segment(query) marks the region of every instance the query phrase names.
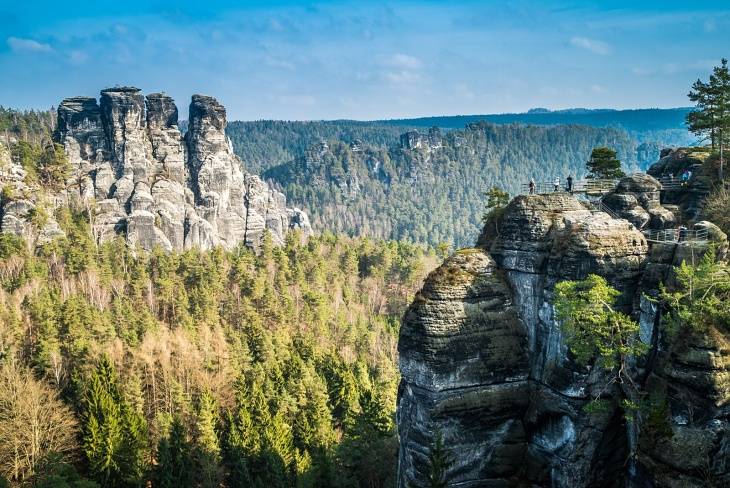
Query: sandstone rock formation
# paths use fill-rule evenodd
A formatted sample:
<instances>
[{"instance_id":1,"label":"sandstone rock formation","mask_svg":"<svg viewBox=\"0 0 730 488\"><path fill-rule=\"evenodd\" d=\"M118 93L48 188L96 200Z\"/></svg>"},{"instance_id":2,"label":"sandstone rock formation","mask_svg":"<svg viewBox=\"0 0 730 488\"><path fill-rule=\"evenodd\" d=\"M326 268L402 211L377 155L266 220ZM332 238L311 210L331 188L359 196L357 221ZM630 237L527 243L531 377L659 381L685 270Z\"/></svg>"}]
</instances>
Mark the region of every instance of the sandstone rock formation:
<instances>
[{"instance_id":1,"label":"sandstone rock formation","mask_svg":"<svg viewBox=\"0 0 730 488\"><path fill-rule=\"evenodd\" d=\"M660 204L660 197L661 183L649 174L635 173L620 180L614 191L604 196L602 200L604 204L615 212L618 216L627 220L639 229L649 228L657 230L674 227L680 218L669 208Z\"/></svg>"},{"instance_id":2,"label":"sandstone rock formation","mask_svg":"<svg viewBox=\"0 0 730 488\"><path fill-rule=\"evenodd\" d=\"M704 200L718 179L717 169L716 165L710 164L708 160L710 155L706 148L698 147L694 148L662 149L660 160L649 167L647 173L656 178L665 178L672 177L678 181L683 173L687 170L691 172L691 177L685 186L662 193L662 203L666 205L675 205L683 217L688 220L696 220L700 215Z\"/></svg>"},{"instance_id":3,"label":"sandstone rock formation","mask_svg":"<svg viewBox=\"0 0 730 488\"><path fill-rule=\"evenodd\" d=\"M659 282L667 278L671 266L702 250L688 245L667 244L650 247L643 234L630 222L588 210L569 194L517 196L498 218L487 222L475 249L460 250L429 276L404 317L399 342L401 380L397 416L400 438L399 487L426 486L428 451L437 431L451 450L453 462L448 472L449 486L474 487L542 486L559 487L633 486L681 486L669 480L680 474L685 486L704 486L698 466L704 461L705 474L726 484L730 479L727 453L730 448L729 395L730 349L725 335L690 342L687 350L672 349L655 326L657 309L645 296L656 293ZM584 278L591 273L599 274L622 292L620 307L641 322L641 339L652 347L651 364L637 363L636 374L662 389L670 412L666 418L675 437L663 436L663 444L647 441L646 428L637 441L635 428L627 428L622 411L615 405L607 411L588 413L583 407L597 395L612 396L617 385L608 382L600 368L583 368L573 361L553 313L553 289L558 281ZM623 195L642 193L631 181L620 186ZM688 468L681 459L692 450L692 461ZM687 408L700 413L687 421Z\"/></svg>"},{"instance_id":4,"label":"sandstone rock formation","mask_svg":"<svg viewBox=\"0 0 730 488\"><path fill-rule=\"evenodd\" d=\"M225 134L226 109L210 96L194 95L190 106L188 130L184 137L178 127L178 111L173 100L165 94L154 93L144 97L138 88L124 87L102 90L99 103L92 97L67 98L58 106L58 127L55 137L64 146L74 171L72 193L85 202L94 202L93 230L100 241L122 233L130 243L148 249L155 246L178 250L197 246L205 249L218 245L230 248L242 243L254 248L258 246L264 231L269 230L275 243L282 243L288 229L296 227L307 233L311 232L307 216L301 210L286 208L284 195L273 190L256 176L245 173Z\"/></svg>"}]
</instances>

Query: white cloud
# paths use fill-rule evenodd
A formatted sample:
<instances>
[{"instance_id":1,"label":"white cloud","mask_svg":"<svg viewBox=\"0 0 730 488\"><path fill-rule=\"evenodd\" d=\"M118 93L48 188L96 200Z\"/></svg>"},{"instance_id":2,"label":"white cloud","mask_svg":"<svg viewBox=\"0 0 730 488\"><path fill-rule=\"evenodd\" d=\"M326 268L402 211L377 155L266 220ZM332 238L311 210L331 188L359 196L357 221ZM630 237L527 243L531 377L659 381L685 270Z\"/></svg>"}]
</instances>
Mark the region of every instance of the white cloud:
<instances>
[{"instance_id":1,"label":"white cloud","mask_svg":"<svg viewBox=\"0 0 730 488\"><path fill-rule=\"evenodd\" d=\"M420 74L412 71L404 70L400 70L402 71L388 72L384 73L385 79L394 84L400 85L405 84L411 84L419 82L422 78Z\"/></svg>"},{"instance_id":2,"label":"white cloud","mask_svg":"<svg viewBox=\"0 0 730 488\"><path fill-rule=\"evenodd\" d=\"M416 57L404 54L395 54L385 59L383 64L393 67L403 69L413 70L420 69L423 65L422 61Z\"/></svg>"},{"instance_id":3,"label":"white cloud","mask_svg":"<svg viewBox=\"0 0 730 488\"><path fill-rule=\"evenodd\" d=\"M607 90L604 86L597 84L592 84L590 88L591 92L594 93L599 94L603 94L607 92Z\"/></svg>"},{"instance_id":4,"label":"white cloud","mask_svg":"<svg viewBox=\"0 0 730 488\"><path fill-rule=\"evenodd\" d=\"M15 52L49 52L52 51L51 45L31 39L12 37L8 37L7 42L8 46Z\"/></svg>"},{"instance_id":5,"label":"white cloud","mask_svg":"<svg viewBox=\"0 0 730 488\"><path fill-rule=\"evenodd\" d=\"M590 51L596 54L603 55L607 55L611 53L611 47L608 43L601 41L587 38L583 37L573 37L570 41L571 45L583 49Z\"/></svg>"}]
</instances>

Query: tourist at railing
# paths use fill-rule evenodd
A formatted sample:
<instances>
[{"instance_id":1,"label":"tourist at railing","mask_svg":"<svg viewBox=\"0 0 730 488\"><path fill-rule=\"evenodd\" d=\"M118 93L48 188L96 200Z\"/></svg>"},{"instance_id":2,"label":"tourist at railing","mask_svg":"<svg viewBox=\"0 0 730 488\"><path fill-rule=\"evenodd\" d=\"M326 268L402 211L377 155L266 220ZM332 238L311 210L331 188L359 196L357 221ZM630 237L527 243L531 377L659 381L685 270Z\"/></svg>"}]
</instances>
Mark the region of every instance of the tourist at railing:
<instances>
[{"instance_id":1,"label":"tourist at railing","mask_svg":"<svg viewBox=\"0 0 730 488\"><path fill-rule=\"evenodd\" d=\"M560 188L560 178L556 176L554 180L554 192L558 192Z\"/></svg>"},{"instance_id":2,"label":"tourist at railing","mask_svg":"<svg viewBox=\"0 0 730 488\"><path fill-rule=\"evenodd\" d=\"M569 193L572 193L573 187L573 179L572 174L568 174L570 175L567 178L567 188L566 188Z\"/></svg>"},{"instance_id":3,"label":"tourist at railing","mask_svg":"<svg viewBox=\"0 0 730 488\"><path fill-rule=\"evenodd\" d=\"M529 194L532 195L535 193L535 182L533 178L531 178L528 185L529 189Z\"/></svg>"}]
</instances>

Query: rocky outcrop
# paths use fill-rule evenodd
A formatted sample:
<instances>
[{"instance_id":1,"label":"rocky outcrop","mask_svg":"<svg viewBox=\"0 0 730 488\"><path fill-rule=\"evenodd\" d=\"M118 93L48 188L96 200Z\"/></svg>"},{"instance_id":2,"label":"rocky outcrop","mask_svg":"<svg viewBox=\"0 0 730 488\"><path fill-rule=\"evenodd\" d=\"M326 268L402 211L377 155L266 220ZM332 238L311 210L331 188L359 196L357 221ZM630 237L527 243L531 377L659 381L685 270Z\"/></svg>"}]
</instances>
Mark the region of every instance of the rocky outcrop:
<instances>
[{"instance_id":1,"label":"rocky outcrop","mask_svg":"<svg viewBox=\"0 0 730 488\"><path fill-rule=\"evenodd\" d=\"M678 182L686 170L691 175L688 181L682 185L662 192L662 204L676 206L681 220L694 221L700 217L704 201L718 180L718 165L716 160L710 157L710 152L704 147L662 149L660 160L649 167L647 173L656 178L670 178Z\"/></svg>"},{"instance_id":2,"label":"rocky outcrop","mask_svg":"<svg viewBox=\"0 0 730 488\"><path fill-rule=\"evenodd\" d=\"M460 250L430 275L403 318L399 343L401 379L397 415L400 438L399 486L426 486L429 447L439 432L450 449L453 461L448 471L449 486L470 487L542 486L561 487L632 486L678 486L666 481L680 470L686 486L703 486L697 470L676 466L683 453L679 443L693 441L694 459L704 458L712 480L728 480L727 453L730 440L727 391L730 354L725 335L711 344L699 343L690 351L672 353L655 327L657 309L645 296L656 293L659 282L666 279L672 266L705 248L673 244L649 246L643 234L628 221L590 210L568 194L517 196L499 217L488 221L475 249ZM615 402L607 411L589 412L584 408L594 397L616 398L617 386L609 382L600 368L582 367L574 362L554 317L553 290L559 281L581 279L592 273L600 275L621 292L618 306L641 322L641 339L652 347L652 364L637 363L635 374L659 384L673 383L672 399L687 395L691 405L706 405L701 389L712 390L713 408L705 408L693 431L684 429L674 409L681 407L678 399L666 417L668 429L678 432L675 444L648 444L643 433L637 448L636 425L627 426L622 411ZM655 186L651 179L634 178L621 183L616 195L630 195L641 206L655 199L642 199Z\"/></svg>"},{"instance_id":3,"label":"rocky outcrop","mask_svg":"<svg viewBox=\"0 0 730 488\"><path fill-rule=\"evenodd\" d=\"M0 143L0 215L0 229L4 232L10 232L15 234L29 237L38 244L45 244L64 234L52 215L45 215L42 209L48 204L56 203L45 201L54 197L41 194L34 188L26 183L27 172L22 166L11 158L10 152L4 144Z\"/></svg>"},{"instance_id":4,"label":"rocky outcrop","mask_svg":"<svg viewBox=\"0 0 730 488\"><path fill-rule=\"evenodd\" d=\"M270 232L275 243L282 243L288 229L298 227L306 234L311 232L307 216L299 210L287 208L283 194L272 189L257 176L243 173L241 161L233 154L230 142L225 134L226 109L212 97L194 94L190 107L188 130L184 138L178 127L178 111L173 99L162 93L144 95L137 88L123 87L102 90L99 104L93 97L66 98L58 107L58 127L55 137L63 145L74 170L72 195L88 202L95 201L93 229L98 239L103 240L120 233L132 244L148 249L158 245L166 249L207 248L219 245L230 248L242 243L254 248L258 246L265 230Z\"/></svg>"},{"instance_id":5,"label":"rocky outcrop","mask_svg":"<svg viewBox=\"0 0 730 488\"><path fill-rule=\"evenodd\" d=\"M652 176L641 173L635 173L620 180L614 190L602 198L603 204L614 211L618 216L627 220L639 229L662 229L675 227L679 218L668 208L661 205L660 201L661 183Z\"/></svg>"}]
</instances>

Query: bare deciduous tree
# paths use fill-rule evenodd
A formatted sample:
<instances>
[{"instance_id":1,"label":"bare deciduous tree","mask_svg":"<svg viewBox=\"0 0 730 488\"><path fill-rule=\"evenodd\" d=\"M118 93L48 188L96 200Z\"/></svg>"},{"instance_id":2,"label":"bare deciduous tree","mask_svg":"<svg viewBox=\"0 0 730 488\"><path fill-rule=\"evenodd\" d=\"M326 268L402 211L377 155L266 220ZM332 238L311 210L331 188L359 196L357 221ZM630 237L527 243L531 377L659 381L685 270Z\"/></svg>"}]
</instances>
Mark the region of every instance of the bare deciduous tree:
<instances>
[{"instance_id":1,"label":"bare deciduous tree","mask_svg":"<svg viewBox=\"0 0 730 488\"><path fill-rule=\"evenodd\" d=\"M31 371L13 364L2 364L0 368L0 443L0 473L11 481L22 481L31 477L41 462L48 456L52 454L68 458L76 451L76 421L72 412L58 397L57 392L41 381L35 379Z\"/></svg>"}]
</instances>

